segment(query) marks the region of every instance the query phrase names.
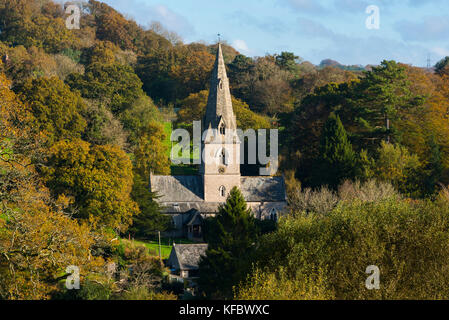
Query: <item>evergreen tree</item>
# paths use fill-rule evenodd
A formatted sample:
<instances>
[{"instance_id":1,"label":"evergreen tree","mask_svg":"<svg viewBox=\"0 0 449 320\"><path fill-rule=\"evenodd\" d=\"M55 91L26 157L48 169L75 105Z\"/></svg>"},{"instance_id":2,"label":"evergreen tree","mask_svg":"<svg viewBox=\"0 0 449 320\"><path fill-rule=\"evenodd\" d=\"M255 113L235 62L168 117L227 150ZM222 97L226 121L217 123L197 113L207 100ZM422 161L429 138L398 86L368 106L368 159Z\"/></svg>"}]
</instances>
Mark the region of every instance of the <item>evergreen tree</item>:
<instances>
[{"instance_id":1,"label":"evergreen tree","mask_svg":"<svg viewBox=\"0 0 449 320\"><path fill-rule=\"evenodd\" d=\"M324 126L321 138L320 151L320 163L318 176L320 179L320 184L326 184L335 189L344 179L349 179L354 178L356 172L357 160L356 155L348 138L345 130L339 117L334 114L331 114Z\"/></svg>"},{"instance_id":2,"label":"evergreen tree","mask_svg":"<svg viewBox=\"0 0 449 320\"><path fill-rule=\"evenodd\" d=\"M431 195L435 193L437 185L441 178L443 170L442 155L440 146L437 142L435 136L432 136L429 141L430 153L430 157L429 161L427 165L427 176L425 180L427 194Z\"/></svg>"},{"instance_id":3,"label":"evergreen tree","mask_svg":"<svg viewBox=\"0 0 449 320\"><path fill-rule=\"evenodd\" d=\"M134 176L134 183L131 195L133 200L138 204L140 211L133 219L133 223L129 230L133 234L139 237L148 238L154 236L156 231L164 231L169 228L171 219L161 213L161 209L159 205L155 200L158 196L154 193L149 191L148 184L139 174L135 173Z\"/></svg>"},{"instance_id":4,"label":"evergreen tree","mask_svg":"<svg viewBox=\"0 0 449 320\"><path fill-rule=\"evenodd\" d=\"M446 56L446 57L439 61L435 66L435 72L440 75L448 75L449 73L449 56Z\"/></svg>"},{"instance_id":5,"label":"evergreen tree","mask_svg":"<svg viewBox=\"0 0 449 320\"><path fill-rule=\"evenodd\" d=\"M255 219L248 208L243 196L236 186L231 191L226 203L220 207L217 217L208 221L206 225L206 239L209 245L206 255L200 263L199 275L200 273L199 286L202 294L209 298L220 299L233 298L233 287L245 278L250 266L247 258L253 249L257 233L257 229Z\"/></svg>"}]
</instances>

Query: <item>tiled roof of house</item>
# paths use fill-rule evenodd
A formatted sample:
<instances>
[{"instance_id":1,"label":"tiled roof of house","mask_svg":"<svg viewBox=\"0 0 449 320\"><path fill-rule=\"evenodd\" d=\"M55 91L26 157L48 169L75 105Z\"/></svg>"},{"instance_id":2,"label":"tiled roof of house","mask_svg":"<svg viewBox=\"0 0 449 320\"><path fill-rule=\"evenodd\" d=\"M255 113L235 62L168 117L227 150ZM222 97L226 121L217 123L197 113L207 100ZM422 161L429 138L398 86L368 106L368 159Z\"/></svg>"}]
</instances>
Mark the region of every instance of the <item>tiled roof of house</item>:
<instances>
[{"instance_id":1,"label":"tiled roof of house","mask_svg":"<svg viewBox=\"0 0 449 320\"><path fill-rule=\"evenodd\" d=\"M200 258L205 255L208 245L206 244L175 244L172 250L174 250L176 254L178 260L179 266L181 270L197 270L199 266Z\"/></svg>"}]
</instances>

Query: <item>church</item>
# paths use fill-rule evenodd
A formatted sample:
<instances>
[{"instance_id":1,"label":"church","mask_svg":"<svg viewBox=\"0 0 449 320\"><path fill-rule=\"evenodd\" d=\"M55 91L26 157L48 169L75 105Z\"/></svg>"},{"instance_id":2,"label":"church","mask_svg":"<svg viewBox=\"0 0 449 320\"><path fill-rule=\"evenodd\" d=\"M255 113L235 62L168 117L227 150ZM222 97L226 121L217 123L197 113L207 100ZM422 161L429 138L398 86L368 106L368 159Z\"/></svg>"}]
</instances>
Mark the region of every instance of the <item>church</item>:
<instances>
[{"instance_id":1,"label":"church","mask_svg":"<svg viewBox=\"0 0 449 320\"><path fill-rule=\"evenodd\" d=\"M204 218L215 215L220 204L224 203L231 189L236 186L240 189L248 205L256 218L277 220L278 214L287 206L284 178L279 176L241 176L240 170L240 141L236 139L231 140L223 138L220 142L206 138L202 144L202 149L206 155L217 157L216 161L204 161L200 166L199 174L188 176L166 176L150 175L150 190L160 196L157 200L163 209L163 213L172 216L175 230L168 235L174 237L183 237L198 241L202 241L202 223ZM229 83L220 42L210 82L210 90L205 115L202 121L202 127L216 132L225 136L226 130L237 131L236 119L233 109ZM225 161L229 154L233 154L233 159L239 159L238 161Z\"/></svg>"}]
</instances>

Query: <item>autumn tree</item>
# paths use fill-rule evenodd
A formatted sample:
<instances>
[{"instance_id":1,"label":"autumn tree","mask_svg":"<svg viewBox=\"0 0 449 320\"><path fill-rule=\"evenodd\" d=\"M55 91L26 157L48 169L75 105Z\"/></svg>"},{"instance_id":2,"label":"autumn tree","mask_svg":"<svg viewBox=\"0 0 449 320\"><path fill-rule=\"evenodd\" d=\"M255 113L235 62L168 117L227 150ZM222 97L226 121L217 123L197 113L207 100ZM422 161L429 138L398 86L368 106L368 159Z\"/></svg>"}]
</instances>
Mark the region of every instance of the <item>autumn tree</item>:
<instances>
[{"instance_id":1,"label":"autumn tree","mask_svg":"<svg viewBox=\"0 0 449 320\"><path fill-rule=\"evenodd\" d=\"M36 124L38 128L48 134L50 141L66 138L75 138L80 137L87 124L81 114L81 113L86 110L86 106L79 94L71 91L69 87L56 77L44 78L30 79L21 86L16 89L22 100L29 105L36 120Z\"/></svg>"},{"instance_id":2,"label":"autumn tree","mask_svg":"<svg viewBox=\"0 0 449 320\"><path fill-rule=\"evenodd\" d=\"M42 6L41 3L30 0L24 0L4 1L0 1L0 23L3 27L0 36L0 40L14 46L23 45L28 48L32 46L44 48L48 53L56 53L71 46L76 46L77 40L73 33L66 28L65 21L62 8L58 5L60 9L58 16L53 15L58 11L52 10L46 10L49 6Z\"/></svg>"},{"instance_id":3,"label":"autumn tree","mask_svg":"<svg viewBox=\"0 0 449 320\"><path fill-rule=\"evenodd\" d=\"M135 159L135 169L138 174L148 182L150 177L150 172L157 174L166 175L170 174L170 160L168 154L168 147L164 144L165 136L164 128L160 123L152 122L142 131L136 147L134 151Z\"/></svg>"},{"instance_id":4,"label":"autumn tree","mask_svg":"<svg viewBox=\"0 0 449 320\"><path fill-rule=\"evenodd\" d=\"M85 219L94 218L102 226L108 227L124 232L131 223L133 216L139 212L137 205L131 198L130 194L132 189L133 183L132 163L128 156L118 147L109 145L99 146L93 146L88 143L78 139L70 141L60 141L50 148L47 163L47 167L42 169L45 180L55 198L63 194L73 199L71 206L77 218Z\"/></svg>"},{"instance_id":5,"label":"autumn tree","mask_svg":"<svg viewBox=\"0 0 449 320\"><path fill-rule=\"evenodd\" d=\"M93 256L91 250L98 239L103 237L96 233L86 224L79 224L63 211L67 202L63 195L56 202L51 197L34 168L33 159L41 149L39 135L32 129L33 117L29 108L21 102L9 88L10 84L2 74L0 74L0 217L0 297L4 299L49 299L54 291L58 289L60 281L67 277L66 268L70 265L81 266L80 275L82 279L93 271L98 271L104 262L101 257Z\"/></svg>"}]
</instances>

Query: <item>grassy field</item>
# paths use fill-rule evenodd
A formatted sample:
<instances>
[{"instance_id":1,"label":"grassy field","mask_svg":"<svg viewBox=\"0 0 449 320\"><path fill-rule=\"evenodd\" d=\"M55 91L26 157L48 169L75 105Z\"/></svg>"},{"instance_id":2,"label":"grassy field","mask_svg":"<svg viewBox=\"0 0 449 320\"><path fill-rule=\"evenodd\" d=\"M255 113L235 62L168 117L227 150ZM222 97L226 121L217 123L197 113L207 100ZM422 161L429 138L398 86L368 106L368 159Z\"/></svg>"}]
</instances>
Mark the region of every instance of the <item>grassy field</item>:
<instances>
[{"instance_id":1,"label":"grassy field","mask_svg":"<svg viewBox=\"0 0 449 320\"><path fill-rule=\"evenodd\" d=\"M122 239L123 242L128 243L132 243L136 245L142 245L148 248L150 255L157 256L159 256L159 246L157 241L145 240L134 240ZM168 259L171 251L172 249L173 239L168 239L164 238L162 239L161 240L161 249L162 259ZM175 243L177 244L181 244L194 243L186 239L174 239Z\"/></svg>"},{"instance_id":2,"label":"grassy field","mask_svg":"<svg viewBox=\"0 0 449 320\"><path fill-rule=\"evenodd\" d=\"M178 165L171 165L171 175L194 175L198 174L198 165L187 165L182 164ZM171 147L172 149L171 136L173 129L172 122L164 122L164 131L166 135L166 139L164 141L164 145L167 146L167 157L171 157ZM192 163L194 159L200 159L200 154L199 150L193 147L193 143L191 140L191 149L192 151L190 157Z\"/></svg>"},{"instance_id":3,"label":"grassy field","mask_svg":"<svg viewBox=\"0 0 449 320\"><path fill-rule=\"evenodd\" d=\"M172 123L170 122L164 122L164 132L166 136L164 141L164 145L167 146L167 157L170 157L171 149L171 140L172 127Z\"/></svg>"}]
</instances>

